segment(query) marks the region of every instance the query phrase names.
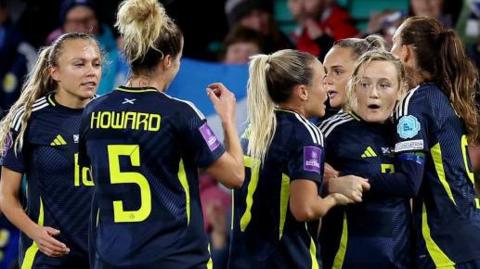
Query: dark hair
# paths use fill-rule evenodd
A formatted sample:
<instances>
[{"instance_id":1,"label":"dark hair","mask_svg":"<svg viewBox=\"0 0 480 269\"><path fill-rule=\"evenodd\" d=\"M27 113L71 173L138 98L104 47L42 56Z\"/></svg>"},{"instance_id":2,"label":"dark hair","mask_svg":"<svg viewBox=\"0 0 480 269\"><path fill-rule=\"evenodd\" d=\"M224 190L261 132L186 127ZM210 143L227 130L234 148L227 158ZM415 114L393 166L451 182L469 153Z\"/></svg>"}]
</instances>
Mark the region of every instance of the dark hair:
<instances>
[{"instance_id":1,"label":"dark hair","mask_svg":"<svg viewBox=\"0 0 480 269\"><path fill-rule=\"evenodd\" d=\"M224 41L224 46L225 52L230 45L243 42L248 43L255 43L259 47L260 51L263 51L264 47L264 40L262 35L256 31L252 29L238 25L237 25L228 33Z\"/></svg>"},{"instance_id":2,"label":"dark hair","mask_svg":"<svg viewBox=\"0 0 480 269\"><path fill-rule=\"evenodd\" d=\"M225 13L226 13L229 25L233 25L246 16L254 10L261 10L271 14L273 14L273 9L274 5L272 0L227 0L225 4Z\"/></svg>"},{"instance_id":3,"label":"dark hair","mask_svg":"<svg viewBox=\"0 0 480 269\"><path fill-rule=\"evenodd\" d=\"M370 35L364 38L350 38L342 39L336 42L333 46L344 48L350 48L354 54L355 58L359 58L362 55L368 51L379 49L385 50L386 45L384 40L381 36L377 35Z\"/></svg>"},{"instance_id":4,"label":"dark hair","mask_svg":"<svg viewBox=\"0 0 480 269\"><path fill-rule=\"evenodd\" d=\"M448 97L455 111L459 114L466 124L469 137L472 141L477 141L480 137L478 108L475 102L475 92L477 84L478 76L476 69L467 56L462 43L453 29L444 29L443 25L437 20L433 18L423 17L411 17L404 21L399 28L399 34L401 45L412 45L415 53L417 65L423 75L425 80L429 80L439 85L441 89Z\"/></svg>"},{"instance_id":5,"label":"dark hair","mask_svg":"<svg viewBox=\"0 0 480 269\"><path fill-rule=\"evenodd\" d=\"M182 48L183 33L167 14L163 6L156 0L125 0L120 4L117 16L117 21L115 25L124 38L124 49L125 55L132 68L132 72L135 74L142 72L148 72L155 68L162 59L167 55L175 57L179 54Z\"/></svg>"},{"instance_id":6,"label":"dark hair","mask_svg":"<svg viewBox=\"0 0 480 269\"><path fill-rule=\"evenodd\" d=\"M59 15L61 25L62 24L64 24L67 15L70 10L78 6L84 6L90 8L94 13L96 18L97 16L97 8L95 2L91 0L67 0L63 2L61 6Z\"/></svg>"}]
</instances>

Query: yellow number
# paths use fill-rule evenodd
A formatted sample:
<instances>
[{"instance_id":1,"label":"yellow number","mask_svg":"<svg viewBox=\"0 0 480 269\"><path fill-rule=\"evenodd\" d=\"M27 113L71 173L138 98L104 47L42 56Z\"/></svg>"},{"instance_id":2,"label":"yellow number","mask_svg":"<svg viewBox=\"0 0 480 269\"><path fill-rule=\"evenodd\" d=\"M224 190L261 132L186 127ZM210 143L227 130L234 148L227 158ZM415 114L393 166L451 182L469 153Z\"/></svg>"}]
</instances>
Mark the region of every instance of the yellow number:
<instances>
[{"instance_id":1,"label":"yellow number","mask_svg":"<svg viewBox=\"0 0 480 269\"><path fill-rule=\"evenodd\" d=\"M251 210L253 203L253 196L257 187L258 183L259 174L260 166L260 161L249 156L244 156L244 166L251 169L251 174L250 181L247 188L246 207L245 211L240 220L240 226L242 233L246 229L251 219Z\"/></svg>"},{"instance_id":2,"label":"yellow number","mask_svg":"<svg viewBox=\"0 0 480 269\"><path fill-rule=\"evenodd\" d=\"M108 153L110 173L110 180L112 184L136 184L140 189L141 204L139 210L124 210L123 201L119 200L113 201L114 217L114 222L140 222L145 220L151 214L151 193L148 181L142 173L134 172L122 172L120 169L120 156L126 156L130 158L131 164L133 166L140 166L140 153L138 145L108 145Z\"/></svg>"},{"instance_id":3,"label":"yellow number","mask_svg":"<svg viewBox=\"0 0 480 269\"><path fill-rule=\"evenodd\" d=\"M78 153L74 153L74 185L75 187L79 187L81 183L85 186L94 186L94 181L90 178L89 173L89 168L83 166L80 173L80 167L78 163Z\"/></svg>"},{"instance_id":4,"label":"yellow number","mask_svg":"<svg viewBox=\"0 0 480 269\"><path fill-rule=\"evenodd\" d=\"M473 185L474 183L474 176L473 172L471 172L469 164L469 160L467 155L468 151L468 144L467 137L466 135L462 135L461 142L462 153L465 167L467 174Z\"/></svg>"},{"instance_id":5,"label":"yellow number","mask_svg":"<svg viewBox=\"0 0 480 269\"><path fill-rule=\"evenodd\" d=\"M393 164L381 164L381 173L395 173L395 169Z\"/></svg>"},{"instance_id":6,"label":"yellow number","mask_svg":"<svg viewBox=\"0 0 480 269\"><path fill-rule=\"evenodd\" d=\"M472 183L475 188L475 179L474 174L470 169L469 163L469 159L467 155L468 153L468 144L467 137L466 135L462 135L461 140L461 145L463 158L466 171L468 177ZM475 198L475 204L476 208L480 208L480 202L479 198Z\"/></svg>"}]
</instances>

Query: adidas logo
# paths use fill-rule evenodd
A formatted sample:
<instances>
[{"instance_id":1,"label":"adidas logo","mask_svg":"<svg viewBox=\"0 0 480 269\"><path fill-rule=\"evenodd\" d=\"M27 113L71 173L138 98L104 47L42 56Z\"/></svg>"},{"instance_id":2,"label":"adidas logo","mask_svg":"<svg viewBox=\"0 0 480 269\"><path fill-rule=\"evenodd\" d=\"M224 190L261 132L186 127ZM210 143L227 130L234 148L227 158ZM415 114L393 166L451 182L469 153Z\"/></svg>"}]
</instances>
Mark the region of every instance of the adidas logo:
<instances>
[{"instance_id":1,"label":"adidas logo","mask_svg":"<svg viewBox=\"0 0 480 269\"><path fill-rule=\"evenodd\" d=\"M361 158L364 158L377 157L377 155L373 149L369 146L364 152L361 156Z\"/></svg>"},{"instance_id":2,"label":"adidas logo","mask_svg":"<svg viewBox=\"0 0 480 269\"><path fill-rule=\"evenodd\" d=\"M52 141L50 145L52 146L56 146L65 145L67 144L63 137L61 135L57 135L55 139Z\"/></svg>"}]
</instances>

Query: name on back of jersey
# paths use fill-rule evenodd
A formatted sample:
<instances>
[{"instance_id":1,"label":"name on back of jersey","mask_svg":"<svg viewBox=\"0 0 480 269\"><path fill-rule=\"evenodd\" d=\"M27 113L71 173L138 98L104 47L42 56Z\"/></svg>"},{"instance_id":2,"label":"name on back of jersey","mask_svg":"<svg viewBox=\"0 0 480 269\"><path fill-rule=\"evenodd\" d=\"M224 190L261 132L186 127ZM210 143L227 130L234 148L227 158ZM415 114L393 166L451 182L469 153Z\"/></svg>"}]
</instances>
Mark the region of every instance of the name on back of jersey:
<instances>
[{"instance_id":1,"label":"name on back of jersey","mask_svg":"<svg viewBox=\"0 0 480 269\"><path fill-rule=\"evenodd\" d=\"M113 111L98 111L92 113L90 117L90 129L122 129L139 130L155 132L160 129L161 117L160 115L156 114L128 111L117 112Z\"/></svg>"}]
</instances>

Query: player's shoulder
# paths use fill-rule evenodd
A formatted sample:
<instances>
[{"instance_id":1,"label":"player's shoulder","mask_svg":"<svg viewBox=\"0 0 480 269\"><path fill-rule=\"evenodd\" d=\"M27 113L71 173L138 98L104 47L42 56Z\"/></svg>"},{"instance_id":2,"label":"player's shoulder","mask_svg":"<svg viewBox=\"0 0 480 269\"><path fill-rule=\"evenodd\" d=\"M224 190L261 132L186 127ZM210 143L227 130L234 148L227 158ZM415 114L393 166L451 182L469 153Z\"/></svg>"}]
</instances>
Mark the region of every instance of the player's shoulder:
<instances>
[{"instance_id":1,"label":"player's shoulder","mask_svg":"<svg viewBox=\"0 0 480 269\"><path fill-rule=\"evenodd\" d=\"M319 128L326 139L346 125L348 125L354 122L355 122L355 116L350 113L343 111L339 111L338 113L331 117L323 121L319 124Z\"/></svg>"}]
</instances>

